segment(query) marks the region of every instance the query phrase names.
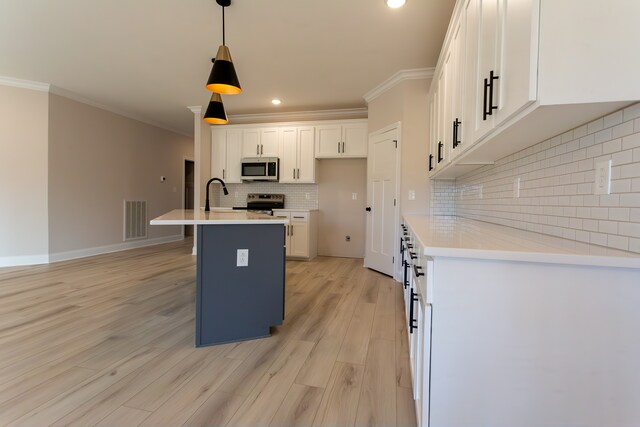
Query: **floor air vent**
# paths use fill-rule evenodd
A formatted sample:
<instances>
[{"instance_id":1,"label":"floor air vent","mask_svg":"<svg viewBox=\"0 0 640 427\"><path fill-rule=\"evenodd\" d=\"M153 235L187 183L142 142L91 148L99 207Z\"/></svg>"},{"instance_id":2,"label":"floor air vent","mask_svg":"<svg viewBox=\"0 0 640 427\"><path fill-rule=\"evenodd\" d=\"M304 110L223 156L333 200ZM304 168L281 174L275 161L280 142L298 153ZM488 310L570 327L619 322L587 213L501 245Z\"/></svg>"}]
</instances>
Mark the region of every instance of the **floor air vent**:
<instances>
[{"instance_id":1,"label":"floor air vent","mask_svg":"<svg viewBox=\"0 0 640 427\"><path fill-rule=\"evenodd\" d=\"M147 201L129 201L125 200L124 205L124 240L131 240L145 238L147 237Z\"/></svg>"}]
</instances>

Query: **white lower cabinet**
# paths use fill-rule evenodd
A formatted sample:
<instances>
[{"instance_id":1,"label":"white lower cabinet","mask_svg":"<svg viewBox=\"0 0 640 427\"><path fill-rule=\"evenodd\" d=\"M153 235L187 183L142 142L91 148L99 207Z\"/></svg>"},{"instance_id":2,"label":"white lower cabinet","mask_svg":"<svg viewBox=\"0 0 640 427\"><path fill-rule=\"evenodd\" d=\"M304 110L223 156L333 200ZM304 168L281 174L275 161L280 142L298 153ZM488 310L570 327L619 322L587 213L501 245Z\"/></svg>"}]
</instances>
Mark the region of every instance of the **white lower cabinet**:
<instances>
[{"instance_id":1,"label":"white lower cabinet","mask_svg":"<svg viewBox=\"0 0 640 427\"><path fill-rule=\"evenodd\" d=\"M311 259L317 257L317 211L313 210L309 211L296 211L274 210L274 217L289 219L289 224L286 226L285 235L286 257L299 258Z\"/></svg>"},{"instance_id":2,"label":"white lower cabinet","mask_svg":"<svg viewBox=\"0 0 640 427\"><path fill-rule=\"evenodd\" d=\"M427 282L432 276L428 274L431 269L431 260L423 255L420 248L410 230L403 225L401 232L402 237L401 244L401 257L403 264L403 286L409 348L409 354L414 403L415 405L417 425L423 427L429 425L431 332L431 324L432 306L427 301Z\"/></svg>"}]
</instances>

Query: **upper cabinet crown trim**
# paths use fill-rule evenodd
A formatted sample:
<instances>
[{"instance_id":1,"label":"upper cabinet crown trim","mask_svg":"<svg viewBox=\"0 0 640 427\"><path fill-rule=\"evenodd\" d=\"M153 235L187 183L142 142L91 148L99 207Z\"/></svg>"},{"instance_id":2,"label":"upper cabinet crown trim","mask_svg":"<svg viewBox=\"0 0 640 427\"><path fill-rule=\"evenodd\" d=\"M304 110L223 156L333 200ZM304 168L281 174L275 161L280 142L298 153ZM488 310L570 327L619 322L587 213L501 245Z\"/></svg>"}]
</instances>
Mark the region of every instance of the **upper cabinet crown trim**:
<instances>
[{"instance_id":1,"label":"upper cabinet crown trim","mask_svg":"<svg viewBox=\"0 0 640 427\"><path fill-rule=\"evenodd\" d=\"M368 108L353 108L349 109L343 109L323 110L307 111L287 112L269 113L251 114L229 115L229 120L234 124L248 124L272 122L301 121L329 120L348 119L366 119L368 115Z\"/></svg>"},{"instance_id":2,"label":"upper cabinet crown trim","mask_svg":"<svg viewBox=\"0 0 640 427\"><path fill-rule=\"evenodd\" d=\"M418 69L413 69L401 70L397 72L378 86L367 93L363 97L367 103L369 103L382 94L401 82L407 80L427 79L433 77L435 72L435 68L422 68Z\"/></svg>"}]
</instances>

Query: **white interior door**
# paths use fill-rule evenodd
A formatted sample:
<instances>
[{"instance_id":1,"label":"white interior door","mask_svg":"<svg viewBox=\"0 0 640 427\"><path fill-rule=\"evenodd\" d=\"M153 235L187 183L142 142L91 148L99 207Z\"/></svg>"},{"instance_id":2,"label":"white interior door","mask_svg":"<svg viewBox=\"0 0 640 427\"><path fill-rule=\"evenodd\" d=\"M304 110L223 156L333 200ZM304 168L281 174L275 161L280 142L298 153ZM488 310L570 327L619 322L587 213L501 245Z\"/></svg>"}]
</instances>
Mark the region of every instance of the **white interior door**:
<instances>
[{"instance_id":1,"label":"white interior door","mask_svg":"<svg viewBox=\"0 0 640 427\"><path fill-rule=\"evenodd\" d=\"M367 168L367 229L365 259L365 266L383 273L392 276L394 271L395 240L396 222L397 224L396 187L397 150L398 131L397 127L383 133L370 136L369 141Z\"/></svg>"}]
</instances>

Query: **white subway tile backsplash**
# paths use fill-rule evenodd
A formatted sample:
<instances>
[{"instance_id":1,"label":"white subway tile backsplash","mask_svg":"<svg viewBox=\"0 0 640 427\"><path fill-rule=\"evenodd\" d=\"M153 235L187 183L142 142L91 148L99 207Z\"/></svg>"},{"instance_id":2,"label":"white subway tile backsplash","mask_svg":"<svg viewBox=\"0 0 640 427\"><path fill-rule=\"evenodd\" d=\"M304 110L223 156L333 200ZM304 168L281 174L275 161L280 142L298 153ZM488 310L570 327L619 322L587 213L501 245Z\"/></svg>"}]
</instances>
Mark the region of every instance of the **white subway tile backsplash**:
<instances>
[{"instance_id":1,"label":"white subway tile backsplash","mask_svg":"<svg viewBox=\"0 0 640 427\"><path fill-rule=\"evenodd\" d=\"M432 181L432 214L453 215L496 223L532 231L640 253L640 103L588 123L497 161L494 165L484 166L454 181ZM599 161L612 160L611 179L611 194L594 195L595 166ZM514 198L513 182L520 177L520 198Z\"/></svg>"},{"instance_id":2,"label":"white subway tile backsplash","mask_svg":"<svg viewBox=\"0 0 640 427\"><path fill-rule=\"evenodd\" d=\"M619 124L623 122L623 111L621 110L606 116L603 119L603 127L606 128L612 127Z\"/></svg>"},{"instance_id":3,"label":"white subway tile backsplash","mask_svg":"<svg viewBox=\"0 0 640 427\"><path fill-rule=\"evenodd\" d=\"M616 126L612 128L612 134L613 138L617 138L627 136L633 133L634 131L634 126L633 122L629 121L628 121Z\"/></svg>"},{"instance_id":4,"label":"white subway tile backsplash","mask_svg":"<svg viewBox=\"0 0 640 427\"><path fill-rule=\"evenodd\" d=\"M587 125L587 133L590 134L597 132L603 129L604 123L603 118L598 118L600 119L595 120Z\"/></svg>"},{"instance_id":5,"label":"white subway tile backsplash","mask_svg":"<svg viewBox=\"0 0 640 427\"><path fill-rule=\"evenodd\" d=\"M629 107L628 107L623 110L623 120L625 121L629 121L640 117L640 104L635 104Z\"/></svg>"},{"instance_id":6,"label":"white subway tile backsplash","mask_svg":"<svg viewBox=\"0 0 640 427\"><path fill-rule=\"evenodd\" d=\"M620 151L622 146L622 140L619 138L604 143L602 146L602 154L608 154Z\"/></svg>"},{"instance_id":7,"label":"white subway tile backsplash","mask_svg":"<svg viewBox=\"0 0 640 427\"><path fill-rule=\"evenodd\" d=\"M318 195L317 184L283 184L275 182L250 182L252 183L232 184L226 184L230 195L224 196L217 186L212 190L212 200L215 206L225 207L246 206L247 193L256 193L285 194L285 208L292 209L318 209Z\"/></svg>"},{"instance_id":8,"label":"white subway tile backsplash","mask_svg":"<svg viewBox=\"0 0 640 427\"><path fill-rule=\"evenodd\" d=\"M622 250L628 250L629 246L629 238L624 236L612 235L608 235L607 245L606 246Z\"/></svg>"},{"instance_id":9,"label":"white subway tile backsplash","mask_svg":"<svg viewBox=\"0 0 640 427\"><path fill-rule=\"evenodd\" d=\"M639 148L640 146L640 129L638 129L634 134L626 136L622 139L622 148L625 150Z\"/></svg>"}]
</instances>

